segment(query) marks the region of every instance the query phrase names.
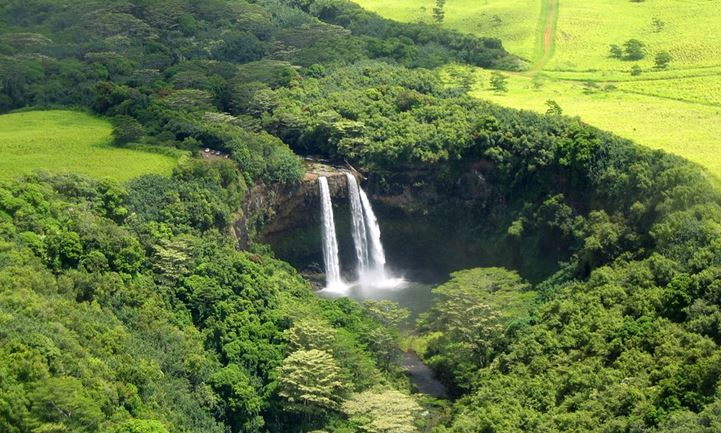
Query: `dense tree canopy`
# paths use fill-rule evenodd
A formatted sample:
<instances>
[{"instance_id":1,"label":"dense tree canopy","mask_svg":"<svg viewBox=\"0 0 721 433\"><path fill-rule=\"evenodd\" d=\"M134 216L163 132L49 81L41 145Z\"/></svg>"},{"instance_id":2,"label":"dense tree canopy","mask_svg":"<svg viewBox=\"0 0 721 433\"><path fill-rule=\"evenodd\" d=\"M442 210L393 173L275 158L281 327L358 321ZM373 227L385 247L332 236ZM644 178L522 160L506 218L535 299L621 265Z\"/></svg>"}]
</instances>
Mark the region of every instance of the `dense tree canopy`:
<instances>
[{"instance_id":1,"label":"dense tree canopy","mask_svg":"<svg viewBox=\"0 0 721 433\"><path fill-rule=\"evenodd\" d=\"M437 302L418 322L424 358L452 391L453 416L435 432L717 432L721 419L721 197L698 168L678 158L644 149L552 110L546 116L506 109L467 96L468 86L444 79L430 68L453 61L508 68L514 65L497 40L471 37L430 25L393 23L343 0L163 1L8 0L0 4L0 113L24 107L75 106L114 120L116 145L147 145L224 151L216 160L183 159L171 177L143 176L122 185L64 174L40 173L0 186L0 427L7 432L291 432L318 429L329 432L413 432L425 426L401 368L398 326L409 314L391 303L318 299L298 273L259 244L239 252L230 230L253 183L288 183L300 180L304 170L296 154L311 154L354 165L368 175L370 192L408 199L408 217L445 219L462 228L467 239L485 239L500 263L520 271L484 267L460 272L434 290Z\"/></svg>"},{"instance_id":2,"label":"dense tree canopy","mask_svg":"<svg viewBox=\"0 0 721 433\"><path fill-rule=\"evenodd\" d=\"M288 431L289 427L342 418L339 399L318 406L331 412L303 418L300 424L281 402L292 393L285 370L305 366L320 375L321 386L331 377L315 362L302 364L302 354L322 354L344 390L362 391L380 383L404 383L396 369L385 368L365 344L382 325L358 304L318 300L294 270L264 253L238 252L227 230L230 219L245 190L236 168L229 161L188 161L170 179L154 176L140 177L124 187L68 175L37 175L0 187L0 423L7 432L54 431L96 431L117 433L218 432ZM336 362L328 352L298 350L300 345L318 345L344 358ZM310 324L302 317L316 317Z\"/></svg>"}]
</instances>

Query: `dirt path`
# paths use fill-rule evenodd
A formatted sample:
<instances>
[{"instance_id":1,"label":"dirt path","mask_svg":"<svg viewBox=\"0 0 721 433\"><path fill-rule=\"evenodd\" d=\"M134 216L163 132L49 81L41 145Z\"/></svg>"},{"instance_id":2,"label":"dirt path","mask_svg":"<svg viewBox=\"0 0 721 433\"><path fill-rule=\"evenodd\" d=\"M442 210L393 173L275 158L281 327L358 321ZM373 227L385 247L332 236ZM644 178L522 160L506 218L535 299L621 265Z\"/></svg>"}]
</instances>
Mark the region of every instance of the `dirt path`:
<instances>
[{"instance_id":1,"label":"dirt path","mask_svg":"<svg viewBox=\"0 0 721 433\"><path fill-rule=\"evenodd\" d=\"M544 25L539 30L538 36L542 42L542 48L539 56L537 52L537 57L533 65L530 70L531 73L536 73L543 69L548 60L552 57L555 44L556 23L558 18L559 8L559 0L545 0L546 4L542 12L546 16L542 17Z\"/></svg>"}]
</instances>

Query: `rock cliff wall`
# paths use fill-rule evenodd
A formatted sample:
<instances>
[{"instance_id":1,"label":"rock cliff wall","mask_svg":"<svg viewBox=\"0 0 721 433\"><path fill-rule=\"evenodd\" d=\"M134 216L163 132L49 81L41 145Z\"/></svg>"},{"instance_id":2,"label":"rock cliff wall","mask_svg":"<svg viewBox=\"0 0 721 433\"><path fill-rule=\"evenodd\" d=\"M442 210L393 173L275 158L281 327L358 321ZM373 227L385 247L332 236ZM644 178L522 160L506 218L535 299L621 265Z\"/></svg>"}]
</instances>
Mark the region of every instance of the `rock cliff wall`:
<instances>
[{"instance_id":1,"label":"rock cliff wall","mask_svg":"<svg viewBox=\"0 0 721 433\"><path fill-rule=\"evenodd\" d=\"M249 192L243 207L243 216L234 224L234 230L241 249L247 248L250 239L255 239L264 242L282 237L285 232L293 231L298 228L318 224L320 216L320 203L318 181L318 177L325 176L328 180L331 196L335 203L347 201L348 193L346 173L352 171L348 169L336 167L321 163L308 161L306 165L307 171L302 181L296 184L288 185L270 185L260 184L253 187Z\"/></svg>"}]
</instances>

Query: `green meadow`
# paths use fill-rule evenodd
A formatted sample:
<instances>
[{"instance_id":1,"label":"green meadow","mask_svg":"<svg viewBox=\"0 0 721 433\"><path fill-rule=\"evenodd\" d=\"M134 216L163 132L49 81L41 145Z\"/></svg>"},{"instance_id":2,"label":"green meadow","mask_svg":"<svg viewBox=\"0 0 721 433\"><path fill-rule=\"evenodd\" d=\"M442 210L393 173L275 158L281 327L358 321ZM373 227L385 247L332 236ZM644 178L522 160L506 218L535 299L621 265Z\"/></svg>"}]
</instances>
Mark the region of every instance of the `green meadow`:
<instances>
[{"instance_id":1,"label":"green meadow","mask_svg":"<svg viewBox=\"0 0 721 433\"><path fill-rule=\"evenodd\" d=\"M717 66L721 64L721 5L718 1L700 0L650 0L639 2L627 0L597 0L591 1L565 0L560 3L556 34L556 52L546 68L554 70L621 70L628 63L608 57L608 46L615 43L621 45L624 41L633 38L643 41L648 46L648 56L639 62L641 67L652 67L655 54L661 51L668 51L673 58L672 67L681 69L708 66ZM654 25L654 18L660 22L660 29Z\"/></svg>"},{"instance_id":2,"label":"green meadow","mask_svg":"<svg viewBox=\"0 0 721 433\"><path fill-rule=\"evenodd\" d=\"M530 61L534 55L536 40L535 34L542 6L541 0L446 0L444 25L457 30L464 32L498 37L502 39L505 47L514 54ZM433 23L432 12L435 5L435 0L355 0L358 4L385 17L399 21Z\"/></svg>"},{"instance_id":3,"label":"green meadow","mask_svg":"<svg viewBox=\"0 0 721 433\"><path fill-rule=\"evenodd\" d=\"M182 153L178 151L175 157L169 155L128 148L112 147L112 128L109 122L84 113L60 110L11 113L0 116L0 180L8 180L38 170L45 170L57 172L74 172L97 178L109 178L122 181L147 173L170 174Z\"/></svg>"},{"instance_id":4,"label":"green meadow","mask_svg":"<svg viewBox=\"0 0 721 433\"><path fill-rule=\"evenodd\" d=\"M585 122L628 138L652 148L665 150L680 155L703 166L717 177L721 177L721 107L650 96L653 88L659 86L659 82L647 82L645 87L638 82L618 84L619 89L607 90L604 85L592 86L543 78L539 79L518 75L509 77L507 93L498 93L489 88L490 71L477 71L477 81L472 91L473 95L505 106L542 112L548 109L545 101L552 100L561 106L565 115L581 117ZM621 90L638 83L641 90L637 93ZM670 94L674 89L668 88Z\"/></svg>"},{"instance_id":5,"label":"green meadow","mask_svg":"<svg viewBox=\"0 0 721 433\"><path fill-rule=\"evenodd\" d=\"M526 61L526 71L508 74L508 93L496 93L488 87L490 72L478 70L476 83L472 91L473 95L510 107L545 112L547 99L557 102L566 115L579 116L583 121L626 137L646 146L676 153L702 165L717 177L721 177L721 44L721 2L705 0L650 0L639 2L612 0L585 1L577 0L459 0L446 2L443 25L465 32L501 38L508 50ZM358 0L359 4L389 18L412 22L432 22L433 0ZM621 45L629 39L638 39L646 45L646 57L637 61L622 60L609 56L609 45ZM655 55L664 50L673 57L668 67L660 69L655 66ZM631 75L633 66L640 68L640 75Z\"/></svg>"}]
</instances>

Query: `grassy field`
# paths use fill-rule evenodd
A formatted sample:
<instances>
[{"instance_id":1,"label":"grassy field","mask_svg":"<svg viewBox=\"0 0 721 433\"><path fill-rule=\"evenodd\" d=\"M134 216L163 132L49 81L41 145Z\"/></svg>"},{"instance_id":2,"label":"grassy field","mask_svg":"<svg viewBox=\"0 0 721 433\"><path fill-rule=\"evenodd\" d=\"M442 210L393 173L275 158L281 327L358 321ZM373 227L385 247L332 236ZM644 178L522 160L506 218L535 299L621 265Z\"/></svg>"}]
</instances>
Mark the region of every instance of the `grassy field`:
<instances>
[{"instance_id":1,"label":"grassy field","mask_svg":"<svg viewBox=\"0 0 721 433\"><path fill-rule=\"evenodd\" d=\"M636 3L629 0L600 0L591 2L579 0L457 0L446 2L444 25L461 31L501 38L509 51L527 60L528 70L518 73L509 73L509 92L498 95L488 89L488 71L479 70L474 95L506 106L545 112L547 100L551 99L560 104L565 114L579 117L586 122L632 139L641 144L679 154L706 167L712 175L721 178L721 34L721 2L717 0L650 0ZM356 0L364 7L396 20L432 22L433 1L395 0ZM635 62L609 58L609 44L619 44L636 37L647 45L647 55L643 60ZM667 69L655 69L654 56L661 51L668 51L674 58ZM642 68L642 73L633 77L629 71L635 64ZM660 29L654 26L654 17L663 23Z\"/></svg>"},{"instance_id":2,"label":"grassy field","mask_svg":"<svg viewBox=\"0 0 721 433\"><path fill-rule=\"evenodd\" d=\"M535 32L538 26L539 15L543 5L542 0L451 0L446 2L444 25L463 32L493 36L501 38L505 47L515 54L529 61L533 59L536 48ZM433 23L432 11L435 5L435 0L356 0L356 3L385 17L399 21Z\"/></svg>"},{"instance_id":3,"label":"grassy field","mask_svg":"<svg viewBox=\"0 0 721 433\"><path fill-rule=\"evenodd\" d=\"M673 58L672 67L680 68L721 65L721 3L715 0L650 0L642 2L633 2L629 0L563 0L560 7L556 39L557 49L552 60L547 64L547 69L566 70L604 70L627 69L626 62L610 58L607 53L610 44L621 44L628 39L635 38L645 42L648 47L649 55L639 63L643 67L652 67L654 55L660 51L669 51ZM663 28L658 31L653 24L654 17L663 22Z\"/></svg>"},{"instance_id":4,"label":"grassy field","mask_svg":"<svg viewBox=\"0 0 721 433\"><path fill-rule=\"evenodd\" d=\"M83 113L57 110L59 111L36 111L0 115L0 180L9 180L38 169L60 172L73 172L97 178L109 178L122 181L147 173L170 174L178 158L149 152L114 147L110 146L112 128L108 122Z\"/></svg>"},{"instance_id":5,"label":"grassy field","mask_svg":"<svg viewBox=\"0 0 721 433\"><path fill-rule=\"evenodd\" d=\"M585 86L575 83L517 75L508 78L509 93L497 93L489 88L490 71L476 70L476 85L472 91L473 95L505 106L542 112L547 111L546 100L553 100L561 106L565 115L578 116L588 123L603 129L611 131L652 148L661 149L681 155L705 167L712 173L721 174L721 114L721 107L712 106L669 99L659 102L659 98L639 93L632 93L603 86ZM651 92L657 81L626 83L630 85L644 84L652 87L642 87L643 92ZM663 119L663 121L654 121L650 119Z\"/></svg>"}]
</instances>

